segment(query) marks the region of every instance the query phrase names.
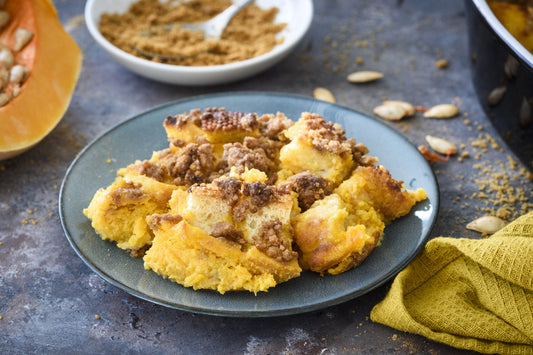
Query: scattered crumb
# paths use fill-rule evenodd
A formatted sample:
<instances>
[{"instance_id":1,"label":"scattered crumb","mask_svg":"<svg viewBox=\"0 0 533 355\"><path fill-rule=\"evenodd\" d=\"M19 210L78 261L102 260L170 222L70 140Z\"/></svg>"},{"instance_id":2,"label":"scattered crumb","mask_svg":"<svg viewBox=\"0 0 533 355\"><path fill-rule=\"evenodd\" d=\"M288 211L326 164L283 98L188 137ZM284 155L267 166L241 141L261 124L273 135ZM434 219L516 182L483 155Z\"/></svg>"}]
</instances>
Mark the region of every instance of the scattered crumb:
<instances>
[{"instance_id":1,"label":"scattered crumb","mask_svg":"<svg viewBox=\"0 0 533 355\"><path fill-rule=\"evenodd\" d=\"M496 216L503 219L509 219L511 215L511 212L507 209L503 207L501 208L499 208L496 213Z\"/></svg>"},{"instance_id":2,"label":"scattered crumb","mask_svg":"<svg viewBox=\"0 0 533 355\"><path fill-rule=\"evenodd\" d=\"M448 67L449 64L447 60L445 59L441 59L436 61L435 66L440 69L444 69Z\"/></svg>"},{"instance_id":3,"label":"scattered crumb","mask_svg":"<svg viewBox=\"0 0 533 355\"><path fill-rule=\"evenodd\" d=\"M97 314L94 315L95 319L100 319L100 316Z\"/></svg>"}]
</instances>

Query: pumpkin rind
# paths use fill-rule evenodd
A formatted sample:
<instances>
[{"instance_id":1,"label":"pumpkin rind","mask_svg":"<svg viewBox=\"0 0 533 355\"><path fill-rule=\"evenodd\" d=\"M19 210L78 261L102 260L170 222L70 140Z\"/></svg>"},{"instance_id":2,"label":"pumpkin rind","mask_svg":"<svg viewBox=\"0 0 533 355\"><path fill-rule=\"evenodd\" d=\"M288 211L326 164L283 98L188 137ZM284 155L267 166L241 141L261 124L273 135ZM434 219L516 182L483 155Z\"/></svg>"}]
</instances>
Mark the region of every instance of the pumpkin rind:
<instances>
[{"instance_id":1,"label":"pumpkin rind","mask_svg":"<svg viewBox=\"0 0 533 355\"><path fill-rule=\"evenodd\" d=\"M16 52L15 62L30 69L31 73L22 86L19 95L11 100L8 104L0 108L0 160L9 158L17 155L32 147L43 139L60 121L68 107L80 73L82 57L81 52L76 43L63 28L57 16L56 10L50 0L18 0L7 2L5 9L12 16L9 23L0 34L0 43L14 48L14 33L18 27L23 27L33 32L33 38L20 52Z\"/></svg>"}]
</instances>

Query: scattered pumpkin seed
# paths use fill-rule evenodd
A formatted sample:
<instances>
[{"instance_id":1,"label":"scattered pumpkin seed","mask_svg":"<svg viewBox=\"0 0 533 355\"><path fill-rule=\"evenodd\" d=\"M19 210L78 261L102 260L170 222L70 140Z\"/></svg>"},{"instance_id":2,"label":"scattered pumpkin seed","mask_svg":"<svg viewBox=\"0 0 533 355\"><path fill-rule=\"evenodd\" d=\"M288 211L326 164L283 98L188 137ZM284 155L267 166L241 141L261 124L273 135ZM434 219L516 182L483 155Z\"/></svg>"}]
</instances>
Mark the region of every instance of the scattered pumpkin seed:
<instances>
[{"instance_id":1,"label":"scattered pumpkin seed","mask_svg":"<svg viewBox=\"0 0 533 355\"><path fill-rule=\"evenodd\" d=\"M9 22L10 18L10 16L8 12L0 10L0 30Z\"/></svg>"},{"instance_id":2,"label":"scattered pumpkin seed","mask_svg":"<svg viewBox=\"0 0 533 355\"><path fill-rule=\"evenodd\" d=\"M0 107L4 106L7 102L8 104L9 99L10 99L8 94L6 93L0 93Z\"/></svg>"},{"instance_id":3,"label":"scattered pumpkin seed","mask_svg":"<svg viewBox=\"0 0 533 355\"><path fill-rule=\"evenodd\" d=\"M30 41L33 37L33 33L30 31L19 27L15 32L15 42L14 49L15 51L19 51L25 47Z\"/></svg>"},{"instance_id":4,"label":"scattered pumpkin seed","mask_svg":"<svg viewBox=\"0 0 533 355\"><path fill-rule=\"evenodd\" d=\"M471 222L466 225L466 228L472 230L482 233L487 234L492 234L496 232L502 228L506 225L505 221L497 217L493 216L484 216L479 218L478 218Z\"/></svg>"},{"instance_id":5,"label":"scattered pumpkin seed","mask_svg":"<svg viewBox=\"0 0 533 355\"><path fill-rule=\"evenodd\" d=\"M504 95L506 91L506 86L500 86L495 88L491 91L487 97L488 104L492 106L496 105L500 102Z\"/></svg>"},{"instance_id":6,"label":"scattered pumpkin seed","mask_svg":"<svg viewBox=\"0 0 533 355\"><path fill-rule=\"evenodd\" d=\"M402 107L406 112L406 116L412 116L416 112L415 107L411 104L407 102L403 101L395 100L387 100L382 103L384 105L398 105Z\"/></svg>"},{"instance_id":7,"label":"scattered pumpkin seed","mask_svg":"<svg viewBox=\"0 0 533 355\"><path fill-rule=\"evenodd\" d=\"M322 87L318 87L314 89L313 94L314 98L320 100L334 103L336 102L335 98L332 93L327 89Z\"/></svg>"},{"instance_id":8,"label":"scattered pumpkin seed","mask_svg":"<svg viewBox=\"0 0 533 355\"><path fill-rule=\"evenodd\" d=\"M431 118L449 118L453 117L457 115L459 111L458 107L452 104L439 104L441 105L437 105L430 108L424 113L424 117Z\"/></svg>"},{"instance_id":9,"label":"scattered pumpkin seed","mask_svg":"<svg viewBox=\"0 0 533 355\"><path fill-rule=\"evenodd\" d=\"M525 97L523 97L519 113L519 119L520 125L524 128L528 126L531 122L532 121L531 112L531 107L528 101Z\"/></svg>"},{"instance_id":10,"label":"scattered pumpkin seed","mask_svg":"<svg viewBox=\"0 0 533 355\"><path fill-rule=\"evenodd\" d=\"M10 49L4 46L0 45L0 62L4 67L8 69L12 67L14 63L14 58L13 54Z\"/></svg>"},{"instance_id":11,"label":"scattered pumpkin seed","mask_svg":"<svg viewBox=\"0 0 533 355\"><path fill-rule=\"evenodd\" d=\"M360 71L349 74L347 77L347 80L352 83L365 83L377 80L383 78L384 76L382 73L374 71Z\"/></svg>"},{"instance_id":12,"label":"scattered pumpkin seed","mask_svg":"<svg viewBox=\"0 0 533 355\"><path fill-rule=\"evenodd\" d=\"M509 55L504 65L504 71L506 75L509 79L512 79L516 77L520 66L519 62L513 57L514 56Z\"/></svg>"},{"instance_id":13,"label":"scattered pumpkin seed","mask_svg":"<svg viewBox=\"0 0 533 355\"><path fill-rule=\"evenodd\" d=\"M28 76L30 72L27 68L21 65L16 65L11 68L10 75L10 82L17 83L21 83L25 81Z\"/></svg>"},{"instance_id":14,"label":"scattered pumpkin seed","mask_svg":"<svg viewBox=\"0 0 533 355\"><path fill-rule=\"evenodd\" d=\"M381 105L374 108L373 111L375 114L387 120L397 121L401 119L406 116L406 112L405 108L401 105L395 104L390 104L388 105Z\"/></svg>"},{"instance_id":15,"label":"scattered pumpkin seed","mask_svg":"<svg viewBox=\"0 0 533 355\"><path fill-rule=\"evenodd\" d=\"M425 138L428 143L432 149L439 153L447 155L455 154L457 152L457 148L454 143L451 142L441 138L432 136L427 134Z\"/></svg>"}]
</instances>

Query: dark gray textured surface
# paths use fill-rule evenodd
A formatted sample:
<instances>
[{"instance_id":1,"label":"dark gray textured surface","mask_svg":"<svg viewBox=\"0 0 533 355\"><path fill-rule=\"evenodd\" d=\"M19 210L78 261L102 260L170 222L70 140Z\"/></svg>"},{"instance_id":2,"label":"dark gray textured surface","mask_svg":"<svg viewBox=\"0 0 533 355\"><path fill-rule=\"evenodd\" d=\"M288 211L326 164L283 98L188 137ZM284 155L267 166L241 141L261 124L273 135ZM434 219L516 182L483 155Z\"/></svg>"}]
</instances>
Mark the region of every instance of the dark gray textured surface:
<instances>
[{"instance_id":1,"label":"dark gray textured surface","mask_svg":"<svg viewBox=\"0 0 533 355\"><path fill-rule=\"evenodd\" d=\"M80 0L55 0L59 16L84 52L83 70L70 109L56 129L37 146L23 155L0 163L0 328L0 353L217 353L276 354L416 353L455 354L460 351L415 335L404 333L372 322L367 318L373 306L385 296L389 283L359 298L334 307L301 315L262 319L225 318L191 314L154 305L124 293L99 278L73 252L63 234L57 212L58 188L69 164L82 147L110 127L133 115L164 102L205 93L256 90L287 92L311 96L315 86L325 86L334 93L339 104L368 113L386 96L426 106L448 102L457 97L461 100L461 113L469 116L444 121L425 119L420 115L391 125L403 133L416 145L422 144L425 134L442 136L464 146L472 157L434 165L441 189L441 213L431 236L480 237L464 229L465 223L485 213L480 209L494 206L490 199L494 192L484 190L490 198L476 198L481 182L475 181L501 171L513 187L523 189L525 197L531 199L532 183L508 159L512 156L484 116L471 86L465 21L462 2L320 0L315 0L315 17L310 33L291 56L275 67L253 78L227 86L191 88L170 86L143 79L118 66L92 40L77 16L82 15L84 2ZM346 82L346 74L359 69L380 70L386 77L377 83L357 86ZM472 147L480 134L490 134L502 149ZM532 207L525 201L510 202L514 214ZM449 69L437 69L433 63L442 57L450 61ZM355 57L362 57L363 65L356 64ZM477 164L490 169L483 173Z\"/></svg>"}]
</instances>

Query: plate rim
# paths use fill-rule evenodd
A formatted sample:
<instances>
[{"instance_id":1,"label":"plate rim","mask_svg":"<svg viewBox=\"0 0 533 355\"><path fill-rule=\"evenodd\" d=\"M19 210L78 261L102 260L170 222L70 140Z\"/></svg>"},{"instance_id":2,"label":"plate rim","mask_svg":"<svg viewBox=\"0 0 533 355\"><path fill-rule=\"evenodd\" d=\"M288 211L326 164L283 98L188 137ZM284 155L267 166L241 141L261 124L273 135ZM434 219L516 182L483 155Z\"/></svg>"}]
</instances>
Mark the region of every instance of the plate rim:
<instances>
[{"instance_id":1,"label":"plate rim","mask_svg":"<svg viewBox=\"0 0 533 355\"><path fill-rule=\"evenodd\" d=\"M240 91L196 95L185 98L164 103L135 114L106 129L98 135L79 152L70 164L64 175L60 188L58 199L58 209L62 229L70 245L81 260L97 275L115 287L143 300L173 309L195 313L217 316L251 318L273 317L305 313L337 305L359 297L375 289L390 280L402 270L417 256L427 243L430 235L436 224L440 206L440 187L435 173L427 161L423 159L434 183L436 192L435 201L431 201L433 212L428 221L429 226L426 235L418 238L416 245L406 257L386 274L363 287L336 298L322 301L302 307L282 308L271 310L224 310L171 303L145 294L120 281L116 280L93 263L83 252L74 241L66 224L64 213L64 193L68 178L86 152L106 136L123 126L150 113L167 107L210 98L229 96L265 96L278 97L283 99L292 98L312 102L317 102L352 112L372 120L399 137L423 157L414 144L409 141L405 136L392 127L377 119L367 114L351 108L334 103L326 102L302 95L282 92Z\"/></svg>"}]
</instances>

